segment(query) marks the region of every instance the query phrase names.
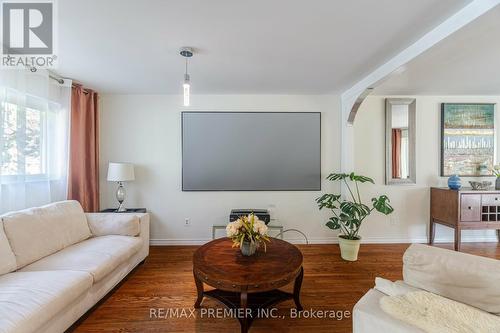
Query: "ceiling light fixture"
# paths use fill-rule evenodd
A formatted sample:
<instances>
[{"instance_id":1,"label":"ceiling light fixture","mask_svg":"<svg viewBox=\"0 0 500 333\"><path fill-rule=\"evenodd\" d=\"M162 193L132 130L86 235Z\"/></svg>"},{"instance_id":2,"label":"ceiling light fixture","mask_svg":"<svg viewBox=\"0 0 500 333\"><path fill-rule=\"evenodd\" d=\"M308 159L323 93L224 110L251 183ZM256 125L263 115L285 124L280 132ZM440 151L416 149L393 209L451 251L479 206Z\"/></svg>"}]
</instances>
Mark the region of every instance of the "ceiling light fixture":
<instances>
[{"instance_id":1,"label":"ceiling light fixture","mask_svg":"<svg viewBox=\"0 0 500 333\"><path fill-rule=\"evenodd\" d=\"M180 55L184 57L185 59L185 70L183 86L184 101L183 105L185 106L189 106L190 104L190 76L188 73L188 58L192 57L194 52L192 48L188 47L182 47L180 50Z\"/></svg>"}]
</instances>

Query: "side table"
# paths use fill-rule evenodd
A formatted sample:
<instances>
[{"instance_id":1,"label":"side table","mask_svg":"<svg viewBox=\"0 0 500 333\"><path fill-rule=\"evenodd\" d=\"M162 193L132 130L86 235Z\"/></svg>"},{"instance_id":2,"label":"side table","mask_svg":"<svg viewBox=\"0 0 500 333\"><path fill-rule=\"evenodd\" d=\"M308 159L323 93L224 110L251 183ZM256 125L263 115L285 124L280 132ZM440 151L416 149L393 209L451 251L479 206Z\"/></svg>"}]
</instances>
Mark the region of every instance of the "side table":
<instances>
[{"instance_id":1,"label":"side table","mask_svg":"<svg viewBox=\"0 0 500 333\"><path fill-rule=\"evenodd\" d=\"M200 308L204 297L208 297L218 301L228 308L234 310L242 310L237 317L240 323L242 333L247 333L252 321L259 318L260 310L271 307L286 300L294 300L298 312L303 310L300 300L300 293L303 277L303 255L297 247L283 240L271 238L265 253L260 247L254 255L247 257L242 255L240 250L232 247L232 241L227 238L221 238L207 243L196 250L193 257L193 271L197 292L197 298L194 305L195 308ZM294 283L293 293L286 292L279 289L284 286ZM216 289L204 291L204 283Z\"/></svg>"}]
</instances>

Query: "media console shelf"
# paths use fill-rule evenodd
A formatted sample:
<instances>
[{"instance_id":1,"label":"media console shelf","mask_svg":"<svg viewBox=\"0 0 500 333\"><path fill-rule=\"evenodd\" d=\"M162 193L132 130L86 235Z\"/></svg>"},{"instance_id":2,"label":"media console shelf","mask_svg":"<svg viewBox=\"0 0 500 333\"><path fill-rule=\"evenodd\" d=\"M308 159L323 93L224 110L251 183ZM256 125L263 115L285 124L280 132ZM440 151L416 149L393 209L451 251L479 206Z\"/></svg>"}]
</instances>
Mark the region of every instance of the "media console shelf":
<instances>
[{"instance_id":1,"label":"media console shelf","mask_svg":"<svg viewBox=\"0 0 500 333\"><path fill-rule=\"evenodd\" d=\"M435 236L435 225L436 223L450 227L455 229L455 250L460 252L461 230L496 230L500 241L500 191L491 190L479 191L469 189L453 190L446 188L435 188L431 188L429 244L433 244Z\"/></svg>"}]
</instances>

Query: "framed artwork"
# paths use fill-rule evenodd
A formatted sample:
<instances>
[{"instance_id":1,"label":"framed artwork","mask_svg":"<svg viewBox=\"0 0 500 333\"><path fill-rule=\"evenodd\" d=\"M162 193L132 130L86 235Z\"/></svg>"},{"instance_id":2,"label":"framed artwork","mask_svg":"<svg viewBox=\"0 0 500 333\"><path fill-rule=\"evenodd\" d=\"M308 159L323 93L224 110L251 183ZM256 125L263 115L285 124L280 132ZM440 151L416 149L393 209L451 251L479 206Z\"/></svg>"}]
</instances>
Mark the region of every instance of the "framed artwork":
<instances>
[{"instance_id":1,"label":"framed artwork","mask_svg":"<svg viewBox=\"0 0 500 333\"><path fill-rule=\"evenodd\" d=\"M441 108L441 176L447 177L455 174L461 176L492 176L491 170L495 162L495 143L496 139L495 130L495 104L480 104L442 103Z\"/></svg>"}]
</instances>

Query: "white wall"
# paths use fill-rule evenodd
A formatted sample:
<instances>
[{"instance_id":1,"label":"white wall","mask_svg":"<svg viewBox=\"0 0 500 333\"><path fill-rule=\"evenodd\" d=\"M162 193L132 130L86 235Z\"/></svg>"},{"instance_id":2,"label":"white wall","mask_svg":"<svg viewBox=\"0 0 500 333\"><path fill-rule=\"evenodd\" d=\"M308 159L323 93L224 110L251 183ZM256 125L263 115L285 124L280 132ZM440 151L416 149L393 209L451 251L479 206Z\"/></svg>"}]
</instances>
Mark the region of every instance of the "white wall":
<instances>
[{"instance_id":1,"label":"white wall","mask_svg":"<svg viewBox=\"0 0 500 333\"><path fill-rule=\"evenodd\" d=\"M396 97L413 97L417 99L417 109L416 114L417 122L416 139L417 185L384 185L385 173L385 96L369 96L360 108L354 123L354 156L355 170L364 175L374 178L376 186L364 186L364 197L368 199L378 194L388 194L396 211L388 217L377 214L371 217L362 227L361 234L373 240L396 242L426 241L429 221L429 214L430 186L447 186L447 178L439 177L440 145L440 103L445 102L464 102L495 103L500 104L500 96L392 96ZM494 232L490 231L463 231L463 240L496 240ZM439 226L436 230L436 241L451 241L453 234L451 229ZM462 178L462 184L468 186L468 178ZM494 181L494 177L488 180Z\"/></svg>"},{"instance_id":2,"label":"white wall","mask_svg":"<svg viewBox=\"0 0 500 333\"><path fill-rule=\"evenodd\" d=\"M101 207L116 207L114 195L116 184L106 182L107 162L130 162L136 164L136 181L126 185L128 193L127 207L146 207L152 215L151 238L155 244L201 244L211 237L211 225L218 223L226 223L231 208L268 208L279 221L271 222L285 225L285 229L295 228L304 232L312 242L335 242L335 233L324 226L327 219L326 212L319 212L314 201L322 192L181 192L181 123L180 112L186 109L181 106L182 97L170 95L103 95L101 101L101 165L100 169ZM340 169L340 104L338 96L229 95L210 96L192 95L193 106L187 110L207 111L322 111L322 176ZM302 237L294 232L284 236L291 240L299 241ZM323 191L332 191L337 188L330 183L323 182ZM188 227L184 226L184 218L190 218L192 224Z\"/></svg>"}]
</instances>

